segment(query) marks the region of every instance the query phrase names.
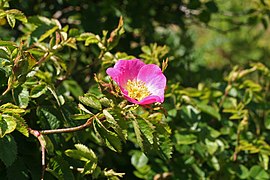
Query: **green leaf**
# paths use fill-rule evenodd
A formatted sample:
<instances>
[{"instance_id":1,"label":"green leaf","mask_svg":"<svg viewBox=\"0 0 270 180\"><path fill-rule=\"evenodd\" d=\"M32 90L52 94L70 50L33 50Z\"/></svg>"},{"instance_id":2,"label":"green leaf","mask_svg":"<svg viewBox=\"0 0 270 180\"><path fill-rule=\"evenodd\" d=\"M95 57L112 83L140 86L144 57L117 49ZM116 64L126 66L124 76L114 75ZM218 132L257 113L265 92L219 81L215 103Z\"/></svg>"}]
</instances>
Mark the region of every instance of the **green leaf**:
<instances>
[{"instance_id":1,"label":"green leaf","mask_svg":"<svg viewBox=\"0 0 270 180\"><path fill-rule=\"evenodd\" d=\"M85 33L80 34L79 38L78 36L77 39L79 41L85 41L87 38L95 36L95 34L87 32Z\"/></svg>"},{"instance_id":2,"label":"green leaf","mask_svg":"<svg viewBox=\"0 0 270 180\"><path fill-rule=\"evenodd\" d=\"M4 18L6 16L6 12L2 9L0 9L0 18Z\"/></svg>"},{"instance_id":3,"label":"green leaf","mask_svg":"<svg viewBox=\"0 0 270 180\"><path fill-rule=\"evenodd\" d=\"M65 151L65 154L70 157L76 159L87 162L89 161L93 162L97 162L97 158L95 154L92 149L90 149L84 145L82 144L76 144L75 146L77 150L72 150L70 149Z\"/></svg>"},{"instance_id":4,"label":"green leaf","mask_svg":"<svg viewBox=\"0 0 270 180\"><path fill-rule=\"evenodd\" d=\"M6 135L5 137L1 138L0 139L0 158L5 165L8 166L12 165L12 163L16 160L17 154L17 147L16 143L14 139L11 135Z\"/></svg>"},{"instance_id":5,"label":"green leaf","mask_svg":"<svg viewBox=\"0 0 270 180\"><path fill-rule=\"evenodd\" d=\"M109 130L96 118L93 122L94 127L96 134L97 132L104 141L108 148L109 148L114 151L121 152L122 148L122 145L120 140L116 133L113 132Z\"/></svg>"},{"instance_id":6,"label":"green leaf","mask_svg":"<svg viewBox=\"0 0 270 180\"><path fill-rule=\"evenodd\" d=\"M127 138L127 136L126 136L116 120L114 118L108 111L104 109L103 112L104 116L105 115L107 122L109 122L111 126L121 139L122 140L125 142Z\"/></svg>"},{"instance_id":7,"label":"green leaf","mask_svg":"<svg viewBox=\"0 0 270 180\"><path fill-rule=\"evenodd\" d=\"M269 158L268 154L264 154L260 153L259 156L260 162L262 162L263 168L266 170L268 170Z\"/></svg>"},{"instance_id":8,"label":"green leaf","mask_svg":"<svg viewBox=\"0 0 270 180\"><path fill-rule=\"evenodd\" d=\"M260 180L266 180L270 178L269 174L260 166L256 165L254 165L250 170L250 175L249 177L253 178L251 179Z\"/></svg>"},{"instance_id":9,"label":"green leaf","mask_svg":"<svg viewBox=\"0 0 270 180\"><path fill-rule=\"evenodd\" d=\"M102 109L102 107L98 99L93 95L89 94L85 94L84 96L79 96L79 98L80 102L87 106L91 107L95 109L100 110Z\"/></svg>"},{"instance_id":10,"label":"green leaf","mask_svg":"<svg viewBox=\"0 0 270 180\"><path fill-rule=\"evenodd\" d=\"M7 14L6 17L9 24L13 29L15 26L16 21L14 15L10 14Z\"/></svg>"},{"instance_id":11,"label":"green leaf","mask_svg":"<svg viewBox=\"0 0 270 180\"><path fill-rule=\"evenodd\" d=\"M220 169L220 165L216 156L212 156L211 161L210 161L212 166L213 166L216 171L219 171Z\"/></svg>"},{"instance_id":12,"label":"green leaf","mask_svg":"<svg viewBox=\"0 0 270 180\"><path fill-rule=\"evenodd\" d=\"M25 113L25 110L20 108L17 106L11 103L7 103L0 106L0 111L7 114L21 114Z\"/></svg>"},{"instance_id":13,"label":"green leaf","mask_svg":"<svg viewBox=\"0 0 270 180\"><path fill-rule=\"evenodd\" d=\"M1 138L5 135L8 128L7 122L3 119L2 115L0 113L0 138Z\"/></svg>"},{"instance_id":14,"label":"green leaf","mask_svg":"<svg viewBox=\"0 0 270 180\"><path fill-rule=\"evenodd\" d=\"M241 179L247 179L249 175L249 171L248 168L241 164L240 164L238 168L237 166L237 172L236 172L238 177Z\"/></svg>"},{"instance_id":15,"label":"green leaf","mask_svg":"<svg viewBox=\"0 0 270 180\"><path fill-rule=\"evenodd\" d=\"M203 103L198 103L196 104L199 109L203 112L210 115L215 118L219 120L221 119L221 117L218 111L214 108L213 107Z\"/></svg>"},{"instance_id":16,"label":"green leaf","mask_svg":"<svg viewBox=\"0 0 270 180\"><path fill-rule=\"evenodd\" d=\"M210 155L213 155L218 149L218 144L215 142L211 141L207 139L205 139L205 142L207 150Z\"/></svg>"},{"instance_id":17,"label":"green leaf","mask_svg":"<svg viewBox=\"0 0 270 180\"><path fill-rule=\"evenodd\" d=\"M99 40L95 35L92 35L88 37L85 41L85 46L89 46L89 44L96 44L100 41Z\"/></svg>"},{"instance_id":18,"label":"green leaf","mask_svg":"<svg viewBox=\"0 0 270 180\"><path fill-rule=\"evenodd\" d=\"M21 92L20 92L18 96L19 104L20 108L26 108L28 106L29 100L29 90L28 92L27 88L23 88Z\"/></svg>"},{"instance_id":19,"label":"green leaf","mask_svg":"<svg viewBox=\"0 0 270 180\"><path fill-rule=\"evenodd\" d=\"M77 98L78 97L83 95L83 91L79 84L75 81L73 80L65 80L63 83L64 87L68 90L66 91L70 91L73 96Z\"/></svg>"},{"instance_id":20,"label":"green leaf","mask_svg":"<svg viewBox=\"0 0 270 180\"><path fill-rule=\"evenodd\" d=\"M38 42L41 42L51 35L57 30L60 28L58 26L54 26L54 27L50 29L43 34L42 34L38 40Z\"/></svg>"},{"instance_id":21,"label":"green leaf","mask_svg":"<svg viewBox=\"0 0 270 180\"><path fill-rule=\"evenodd\" d=\"M16 114L13 114L12 116L16 122L16 130L18 131L27 137L29 137L28 125L27 124L25 120L20 116Z\"/></svg>"},{"instance_id":22,"label":"green leaf","mask_svg":"<svg viewBox=\"0 0 270 180\"><path fill-rule=\"evenodd\" d=\"M176 138L177 144L184 145L184 144L188 145L189 144L193 144L197 142L197 136L196 136L192 134L183 134L175 133L175 136L174 137Z\"/></svg>"},{"instance_id":23,"label":"green leaf","mask_svg":"<svg viewBox=\"0 0 270 180\"><path fill-rule=\"evenodd\" d=\"M266 129L270 130L270 111L268 111L264 121L264 124Z\"/></svg>"},{"instance_id":24,"label":"green leaf","mask_svg":"<svg viewBox=\"0 0 270 180\"><path fill-rule=\"evenodd\" d=\"M140 130L140 128L138 123L139 122L135 120L133 121L132 121L134 129L135 134L137 141L138 144L141 149L143 149L143 141L142 134Z\"/></svg>"},{"instance_id":25,"label":"green leaf","mask_svg":"<svg viewBox=\"0 0 270 180\"><path fill-rule=\"evenodd\" d=\"M61 121L57 119L59 118L54 114L56 110L57 109L47 108L37 108L37 116L39 117L40 123L41 123L43 128L45 128L56 129L60 127L61 123Z\"/></svg>"},{"instance_id":26,"label":"green leaf","mask_svg":"<svg viewBox=\"0 0 270 180\"><path fill-rule=\"evenodd\" d=\"M3 114L0 120L0 138L4 137L5 135L10 133L14 131L16 127L16 123L15 119L11 116L9 115Z\"/></svg>"},{"instance_id":27,"label":"green leaf","mask_svg":"<svg viewBox=\"0 0 270 180\"><path fill-rule=\"evenodd\" d=\"M97 166L97 162L90 161L86 162L86 163L84 167L83 174L85 175L94 173L95 169L96 171Z\"/></svg>"},{"instance_id":28,"label":"green leaf","mask_svg":"<svg viewBox=\"0 0 270 180\"><path fill-rule=\"evenodd\" d=\"M157 144L159 151L159 155L164 159L170 159L171 157L172 152L173 148L173 145L171 141L171 130L169 126L167 124L163 123L156 123L155 125L156 127L155 138L157 138Z\"/></svg>"},{"instance_id":29,"label":"green leaf","mask_svg":"<svg viewBox=\"0 0 270 180\"><path fill-rule=\"evenodd\" d=\"M94 115L91 114L73 114L75 115L71 115L70 118L74 120L84 120L88 119Z\"/></svg>"},{"instance_id":30,"label":"green leaf","mask_svg":"<svg viewBox=\"0 0 270 180\"><path fill-rule=\"evenodd\" d=\"M15 19L16 19L22 22L26 23L27 21L27 19L25 15L20 11L16 9L9 9L11 10L7 10L6 13L8 15L13 15Z\"/></svg>"},{"instance_id":31,"label":"green leaf","mask_svg":"<svg viewBox=\"0 0 270 180\"><path fill-rule=\"evenodd\" d=\"M48 166L50 166L45 170L49 172L58 179L61 180L73 180L75 179L71 170L70 169L68 162L64 160L61 156L54 156L54 157L50 159L50 162Z\"/></svg>"},{"instance_id":32,"label":"green leaf","mask_svg":"<svg viewBox=\"0 0 270 180\"><path fill-rule=\"evenodd\" d=\"M131 164L137 169L138 169L146 165L147 165L148 161L148 159L146 155L142 152L138 151L135 151L131 158Z\"/></svg>"},{"instance_id":33,"label":"green leaf","mask_svg":"<svg viewBox=\"0 0 270 180\"><path fill-rule=\"evenodd\" d=\"M15 42L9 41L4 41L0 40L0 46L5 46L12 47L16 47L17 46Z\"/></svg>"},{"instance_id":34,"label":"green leaf","mask_svg":"<svg viewBox=\"0 0 270 180\"><path fill-rule=\"evenodd\" d=\"M35 86L31 89L30 96L33 98L37 98L46 93L47 89L47 85L44 83L40 83L42 84L39 84Z\"/></svg>"},{"instance_id":35,"label":"green leaf","mask_svg":"<svg viewBox=\"0 0 270 180\"><path fill-rule=\"evenodd\" d=\"M155 128L152 123L151 123L147 120L143 118L139 117L137 117L136 121L138 122L139 128L142 133L147 139L150 143L151 144L153 144L153 140L154 136L153 137L154 132L154 128Z\"/></svg>"}]
</instances>

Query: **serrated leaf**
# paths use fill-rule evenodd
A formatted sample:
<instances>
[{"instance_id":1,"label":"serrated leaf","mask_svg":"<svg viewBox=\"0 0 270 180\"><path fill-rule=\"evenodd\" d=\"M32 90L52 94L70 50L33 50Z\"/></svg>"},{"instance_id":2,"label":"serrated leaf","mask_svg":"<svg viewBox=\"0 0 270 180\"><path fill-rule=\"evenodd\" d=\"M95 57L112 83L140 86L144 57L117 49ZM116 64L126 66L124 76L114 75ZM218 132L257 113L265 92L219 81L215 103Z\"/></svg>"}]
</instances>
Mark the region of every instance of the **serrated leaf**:
<instances>
[{"instance_id":1,"label":"serrated leaf","mask_svg":"<svg viewBox=\"0 0 270 180\"><path fill-rule=\"evenodd\" d=\"M85 96L79 96L79 98L80 102L87 106L91 107L95 109L100 110L102 109L102 107L99 101L95 96L90 94L86 94Z\"/></svg>"},{"instance_id":2,"label":"serrated leaf","mask_svg":"<svg viewBox=\"0 0 270 180\"><path fill-rule=\"evenodd\" d=\"M170 135L171 135L171 131L170 127L166 124L162 123L155 124L156 126L156 136L154 137L158 137L158 145L160 150L159 153L162 158L166 159L170 159L172 154L173 146Z\"/></svg>"},{"instance_id":3,"label":"serrated leaf","mask_svg":"<svg viewBox=\"0 0 270 180\"><path fill-rule=\"evenodd\" d=\"M39 84L35 86L31 89L30 96L33 98L37 98L46 93L47 89L47 85L44 83L40 83L42 84Z\"/></svg>"},{"instance_id":4,"label":"serrated leaf","mask_svg":"<svg viewBox=\"0 0 270 180\"><path fill-rule=\"evenodd\" d=\"M23 88L21 92L19 93L18 98L19 102L19 106L22 108L26 108L28 106L29 100L29 90L28 92L27 88Z\"/></svg>"},{"instance_id":5,"label":"serrated leaf","mask_svg":"<svg viewBox=\"0 0 270 180\"><path fill-rule=\"evenodd\" d=\"M116 120L114 118L107 110L103 110L103 114L105 115L107 122L108 122L112 125L111 126L121 139L125 142L127 137L124 135L123 131Z\"/></svg>"},{"instance_id":6,"label":"serrated leaf","mask_svg":"<svg viewBox=\"0 0 270 180\"><path fill-rule=\"evenodd\" d=\"M147 139L150 143L151 144L155 143L153 141L154 136L153 135L155 127L154 126L152 123L145 119L140 117L137 117L136 121L138 122L139 128L142 133Z\"/></svg>"},{"instance_id":7,"label":"serrated leaf","mask_svg":"<svg viewBox=\"0 0 270 180\"><path fill-rule=\"evenodd\" d=\"M1 119L0 120L0 138L4 137L5 135L10 133L14 131L16 127L16 123L15 119L11 116L9 115L3 114Z\"/></svg>"},{"instance_id":8,"label":"serrated leaf","mask_svg":"<svg viewBox=\"0 0 270 180\"><path fill-rule=\"evenodd\" d=\"M28 125L27 124L24 119L20 116L16 114L14 114L12 115L14 119L16 122L16 130L18 131L27 137L29 137Z\"/></svg>"},{"instance_id":9,"label":"serrated leaf","mask_svg":"<svg viewBox=\"0 0 270 180\"><path fill-rule=\"evenodd\" d=\"M16 130L18 131L27 137L29 137L29 135L28 126L23 118L18 115L13 114L13 116L16 122L17 126L16 125Z\"/></svg>"},{"instance_id":10,"label":"serrated leaf","mask_svg":"<svg viewBox=\"0 0 270 180\"><path fill-rule=\"evenodd\" d=\"M17 147L16 143L14 139L11 135L6 135L5 137L1 138L0 139L0 158L3 163L7 166L13 165L11 164L16 160L17 154Z\"/></svg>"},{"instance_id":11,"label":"serrated leaf","mask_svg":"<svg viewBox=\"0 0 270 180\"><path fill-rule=\"evenodd\" d=\"M55 129L59 128L61 124L61 121L57 119L59 118L54 114L55 109L45 108L37 108L37 116L39 117L41 125L42 125L42 128L46 128Z\"/></svg>"},{"instance_id":12,"label":"serrated leaf","mask_svg":"<svg viewBox=\"0 0 270 180\"><path fill-rule=\"evenodd\" d=\"M7 114L21 114L25 113L25 110L20 108L17 106L11 103L7 103L0 106L0 111Z\"/></svg>"},{"instance_id":13,"label":"serrated leaf","mask_svg":"<svg viewBox=\"0 0 270 180\"><path fill-rule=\"evenodd\" d=\"M122 145L120 140L116 133L113 132L107 129L98 119L94 119L93 123L95 131L95 132L99 134L100 136L104 141L104 142L107 146L109 148L114 151L121 152L122 148Z\"/></svg>"},{"instance_id":14,"label":"serrated leaf","mask_svg":"<svg viewBox=\"0 0 270 180\"><path fill-rule=\"evenodd\" d=\"M89 161L93 162L97 162L97 158L94 152L92 151L94 150L89 149L89 148L82 144L76 144L75 146L77 150L72 150L70 149L65 151L65 154L70 157L76 159L87 162Z\"/></svg>"},{"instance_id":15,"label":"serrated leaf","mask_svg":"<svg viewBox=\"0 0 270 180\"><path fill-rule=\"evenodd\" d=\"M138 144L141 149L143 149L143 142L142 133L141 133L139 125L137 121L135 120L133 121L132 121L135 134L137 141Z\"/></svg>"}]
</instances>

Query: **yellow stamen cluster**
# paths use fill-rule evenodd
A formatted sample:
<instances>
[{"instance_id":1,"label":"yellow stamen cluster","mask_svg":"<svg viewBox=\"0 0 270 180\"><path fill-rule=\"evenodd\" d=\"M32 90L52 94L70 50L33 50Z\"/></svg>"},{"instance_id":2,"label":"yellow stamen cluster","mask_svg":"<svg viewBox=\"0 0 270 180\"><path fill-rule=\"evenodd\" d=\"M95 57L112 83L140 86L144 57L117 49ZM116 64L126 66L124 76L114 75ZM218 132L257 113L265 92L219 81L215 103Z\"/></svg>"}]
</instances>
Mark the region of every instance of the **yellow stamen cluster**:
<instances>
[{"instance_id":1,"label":"yellow stamen cluster","mask_svg":"<svg viewBox=\"0 0 270 180\"><path fill-rule=\"evenodd\" d=\"M146 86L144 82L137 80L128 80L126 87L126 89L128 92L128 96L132 98L138 100L136 101L140 101L151 94L147 87Z\"/></svg>"}]
</instances>

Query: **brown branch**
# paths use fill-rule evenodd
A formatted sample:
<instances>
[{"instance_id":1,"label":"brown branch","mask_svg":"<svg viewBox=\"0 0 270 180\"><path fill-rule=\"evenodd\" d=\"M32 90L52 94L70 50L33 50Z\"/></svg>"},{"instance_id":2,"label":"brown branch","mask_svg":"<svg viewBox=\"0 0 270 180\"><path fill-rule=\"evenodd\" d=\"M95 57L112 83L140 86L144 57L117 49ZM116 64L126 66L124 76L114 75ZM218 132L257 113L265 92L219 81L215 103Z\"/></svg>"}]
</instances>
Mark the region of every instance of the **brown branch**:
<instances>
[{"instance_id":1,"label":"brown branch","mask_svg":"<svg viewBox=\"0 0 270 180\"><path fill-rule=\"evenodd\" d=\"M60 129L48 130L43 130L39 131L40 133L44 135L49 134L65 133L75 132L81 130L82 130L90 126L91 126L93 119L97 116L93 116L87 120L86 123L83 124L75 127L65 128ZM106 118L104 117L99 120L103 120Z\"/></svg>"},{"instance_id":2,"label":"brown branch","mask_svg":"<svg viewBox=\"0 0 270 180\"><path fill-rule=\"evenodd\" d=\"M45 179L44 178L45 170L46 169L45 158L45 146L46 146L44 142L44 138L42 134L39 131L31 129L30 127L28 130L30 134L34 135L38 140L41 146L41 154L42 152L41 157L42 165L41 180Z\"/></svg>"}]
</instances>

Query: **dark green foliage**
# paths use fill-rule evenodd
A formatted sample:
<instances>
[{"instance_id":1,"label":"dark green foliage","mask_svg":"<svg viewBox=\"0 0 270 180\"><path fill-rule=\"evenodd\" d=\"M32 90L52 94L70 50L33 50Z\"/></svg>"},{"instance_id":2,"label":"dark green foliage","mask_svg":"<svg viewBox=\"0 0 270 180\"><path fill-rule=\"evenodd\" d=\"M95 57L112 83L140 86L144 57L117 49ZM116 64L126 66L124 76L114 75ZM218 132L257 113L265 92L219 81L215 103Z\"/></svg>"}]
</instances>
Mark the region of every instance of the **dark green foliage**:
<instances>
[{"instance_id":1,"label":"dark green foliage","mask_svg":"<svg viewBox=\"0 0 270 180\"><path fill-rule=\"evenodd\" d=\"M270 134L269 87L270 82L269 55L269 11L270 3L265 0L258 1L220 0L176 0L168 1L162 0L114 1L64 0L46 1L0 0L0 179L38 179L42 176L41 145L45 147L45 169L44 179L203 179L269 179ZM145 106L134 105L125 100L118 88L106 74L106 69L113 66L118 59L142 58L145 63L159 65L166 75L167 83L164 103ZM71 127L79 128L68 132L47 134L43 130L66 129Z\"/></svg>"}]
</instances>

